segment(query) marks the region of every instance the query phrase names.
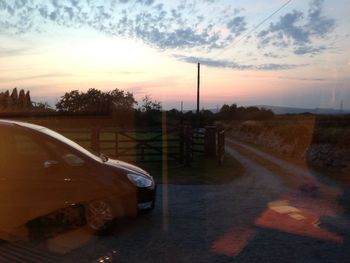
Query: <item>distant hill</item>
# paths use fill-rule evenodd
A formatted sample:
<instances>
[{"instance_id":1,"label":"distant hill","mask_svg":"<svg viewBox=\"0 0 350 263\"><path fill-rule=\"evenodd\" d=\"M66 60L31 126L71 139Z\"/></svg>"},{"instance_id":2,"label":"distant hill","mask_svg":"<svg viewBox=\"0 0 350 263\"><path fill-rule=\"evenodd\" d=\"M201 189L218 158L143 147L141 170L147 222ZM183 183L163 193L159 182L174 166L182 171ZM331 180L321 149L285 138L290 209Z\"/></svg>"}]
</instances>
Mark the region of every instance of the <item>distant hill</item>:
<instances>
[{"instance_id":1,"label":"distant hill","mask_svg":"<svg viewBox=\"0 0 350 263\"><path fill-rule=\"evenodd\" d=\"M350 110L345 110L341 111L336 109L326 108L316 108L312 109L308 108L302 108L286 107L280 106L260 105L256 105L256 107L268 109L272 110L275 114L299 114L303 113L322 114L335 114L333 115L342 114L350 114Z\"/></svg>"},{"instance_id":2,"label":"distant hill","mask_svg":"<svg viewBox=\"0 0 350 263\"><path fill-rule=\"evenodd\" d=\"M327 108L312 108L314 109L309 108L305 108L287 107L281 106L261 105L251 105L254 107L263 108L271 110L273 113L278 114L300 114L304 113L319 114L340 115L338 114L350 114L350 110L345 110L341 111L337 109ZM208 109L204 109L210 111L215 114L215 113L219 113L220 109L214 108L210 108ZM196 110L194 109L192 110L185 110L183 111L184 113L191 112L195 114ZM250 107L248 106L243 106L246 107Z\"/></svg>"}]
</instances>

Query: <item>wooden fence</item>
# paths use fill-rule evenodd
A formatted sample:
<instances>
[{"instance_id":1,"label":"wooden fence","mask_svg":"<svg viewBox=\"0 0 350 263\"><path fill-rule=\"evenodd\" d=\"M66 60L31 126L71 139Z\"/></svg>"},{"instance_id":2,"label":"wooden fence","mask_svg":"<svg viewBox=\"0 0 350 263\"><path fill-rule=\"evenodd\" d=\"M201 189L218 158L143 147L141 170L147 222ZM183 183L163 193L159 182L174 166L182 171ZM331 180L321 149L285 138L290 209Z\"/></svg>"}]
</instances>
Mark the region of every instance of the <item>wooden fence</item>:
<instances>
[{"instance_id":1,"label":"wooden fence","mask_svg":"<svg viewBox=\"0 0 350 263\"><path fill-rule=\"evenodd\" d=\"M206 146L205 141L206 133L206 129L195 130L191 127L187 126L182 126L178 128L170 129L165 133L160 130L129 130L101 128L85 129L60 129L59 132L86 148L90 149L97 153L104 153L111 157L135 163L140 162L161 162L165 153L170 160L189 165L194 159L198 158L202 155L206 155ZM222 153L224 140L220 140L219 133L214 133L218 135L214 142L217 155Z\"/></svg>"}]
</instances>

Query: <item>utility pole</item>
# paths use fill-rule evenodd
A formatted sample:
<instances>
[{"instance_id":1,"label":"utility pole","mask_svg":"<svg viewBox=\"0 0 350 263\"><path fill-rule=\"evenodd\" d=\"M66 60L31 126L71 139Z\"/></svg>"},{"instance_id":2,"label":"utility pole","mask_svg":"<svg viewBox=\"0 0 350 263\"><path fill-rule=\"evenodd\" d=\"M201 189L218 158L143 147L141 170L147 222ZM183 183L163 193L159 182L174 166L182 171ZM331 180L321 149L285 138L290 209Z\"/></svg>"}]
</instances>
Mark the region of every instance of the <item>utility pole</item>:
<instances>
[{"instance_id":1,"label":"utility pole","mask_svg":"<svg viewBox=\"0 0 350 263\"><path fill-rule=\"evenodd\" d=\"M198 129L199 127L199 116L200 100L200 63L198 63L197 66L198 66L197 77L197 109L196 113L197 121L196 125Z\"/></svg>"}]
</instances>

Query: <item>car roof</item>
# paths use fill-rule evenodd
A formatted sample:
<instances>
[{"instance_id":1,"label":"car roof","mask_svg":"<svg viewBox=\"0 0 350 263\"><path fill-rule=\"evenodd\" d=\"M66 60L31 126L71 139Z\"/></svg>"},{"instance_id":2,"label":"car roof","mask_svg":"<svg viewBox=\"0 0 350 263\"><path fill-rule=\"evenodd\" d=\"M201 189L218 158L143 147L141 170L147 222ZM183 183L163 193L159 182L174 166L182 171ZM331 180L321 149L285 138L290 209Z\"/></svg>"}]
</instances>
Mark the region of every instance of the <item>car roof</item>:
<instances>
[{"instance_id":1,"label":"car roof","mask_svg":"<svg viewBox=\"0 0 350 263\"><path fill-rule=\"evenodd\" d=\"M0 125L6 125L15 126L19 126L35 130L39 131L45 129L45 127L33 124L23 122L7 120L0 119Z\"/></svg>"}]
</instances>

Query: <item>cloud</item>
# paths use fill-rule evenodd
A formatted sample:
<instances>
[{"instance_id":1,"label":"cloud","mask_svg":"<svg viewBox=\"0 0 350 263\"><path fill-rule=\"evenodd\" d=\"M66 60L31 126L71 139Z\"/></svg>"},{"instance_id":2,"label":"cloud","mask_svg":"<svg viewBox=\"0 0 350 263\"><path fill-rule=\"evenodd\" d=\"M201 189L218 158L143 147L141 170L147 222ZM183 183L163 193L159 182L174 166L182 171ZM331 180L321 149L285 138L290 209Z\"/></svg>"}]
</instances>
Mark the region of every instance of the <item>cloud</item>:
<instances>
[{"instance_id":1,"label":"cloud","mask_svg":"<svg viewBox=\"0 0 350 263\"><path fill-rule=\"evenodd\" d=\"M322 15L324 0L312 0L309 5L309 8L307 13L300 11L294 10L280 17L278 22L270 23L269 27L265 30L260 31L257 35L259 42L259 47L264 48L268 46L272 46L280 48L294 47L294 54L301 55L309 54L314 55L320 53L326 49L322 46L315 46L314 43L316 39L324 39L334 30L336 23L334 19L326 17Z\"/></svg>"},{"instance_id":2,"label":"cloud","mask_svg":"<svg viewBox=\"0 0 350 263\"><path fill-rule=\"evenodd\" d=\"M0 78L0 82L15 81L25 80L42 79L64 77L68 77L73 76L72 74L64 73L58 73L54 72L52 73L36 75L33 75L16 78Z\"/></svg>"},{"instance_id":3,"label":"cloud","mask_svg":"<svg viewBox=\"0 0 350 263\"><path fill-rule=\"evenodd\" d=\"M329 81L329 79L323 78L302 78L286 77L279 77L279 79L292 80L310 81L318 81L320 82Z\"/></svg>"},{"instance_id":4,"label":"cloud","mask_svg":"<svg viewBox=\"0 0 350 263\"><path fill-rule=\"evenodd\" d=\"M143 74L147 72L142 71L103 71L102 73L110 74L115 75L130 75Z\"/></svg>"},{"instance_id":5,"label":"cloud","mask_svg":"<svg viewBox=\"0 0 350 263\"><path fill-rule=\"evenodd\" d=\"M238 63L226 60L220 60L208 58L188 56L178 55L174 55L174 57L181 61L183 61L189 63L200 63L209 67L224 68L228 68L240 70L253 70L266 71L285 70L292 69L304 66L306 66L306 65L284 64L262 64L258 65L248 64L238 64Z\"/></svg>"},{"instance_id":6,"label":"cloud","mask_svg":"<svg viewBox=\"0 0 350 263\"><path fill-rule=\"evenodd\" d=\"M156 1L152 0L137 0L138 3L141 3L149 6L150 5L151 5Z\"/></svg>"},{"instance_id":7,"label":"cloud","mask_svg":"<svg viewBox=\"0 0 350 263\"><path fill-rule=\"evenodd\" d=\"M304 54L315 55L321 53L323 51L329 49L323 46L314 47L310 46L299 46L294 49L294 53L298 55L306 55Z\"/></svg>"},{"instance_id":8,"label":"cloud","mask_svg":"<svg viewBox=\"0 0 350 263\"><path fill-rule=\"evenodd\" d=\"M243 32L247 30L247 23L244 16L239 16L235 17L231 20L228 22L227 26L234 35L237 36L241 35Z\"/></svg>"},{"instance_id":9,"label":"cloud","mask_svg":"<svg viewBox=\"0 0 350 263\"><path fill-rule=\"evenodd\" d=\"M188 0L163 2L152 0L123 0L103 1L81 0L20 0L12 1L0 0L0 30L14 34L24 34L30 32L44 32L50 30L50 24L68 28L89 28L111 36L122 37L139 40L151 46L161 50L171 49L175 50L184 49L190 50L194 49L209 53L214 49L223 49L228 47L248 30L248 20L244 14L246 10L236 5L226 4L213 0L204 0L205 4L203 9L203 1ZM317 39L326 39L336 26L335 20L324 15L323 10L324 0L311 0L307 11L294 10L280 16L278 20L271 23L266 29L261 31L256 35L258 48L263 49L271 47L287 50L297 55L315 55L326 51L325 47L315 44ZM272 52L264 52L264 56L271 57ZM247 38L248 41L253 41L253 37Z\"/></svg>"},{"instance_id":10,"label":"cloud","mask_svg":"<svg viewBox=\"0 0 350 263\"><path fill-rule=\"evenodd\" d=\"M308 27L310 28L311 34L318 36L324 37L325 36L334 29L335 25L335 20L324 16L322 16L323 6L324 0L313 0L310 5L308 13Z\"/></svg>"},{"instance_id":11,"label":"cloud","mask_svg":"<svg viewBox=\"0 0 350 263\"><path fill-rule=\"evenodd\" d=\"M113 36L134 38L160 49L195 49L207 50L223 48L229 45L235 38L247 30L245 17L237 14L244 10L236 8L229 11L224 19L220 14L221 9L217 8L209 15L199 7L200 3L196 1L178 1L167 5L151 0L121 0L100 2L88 0L69 0L63 1L53 0L49 1L39 0L28 0L10 1L0 0L0 28L16 34L22 34L30 32L44 32L47 25L51 23L68 28L90 28ZM207 3L220 6L214 1L208 0Z\"/></svg>"},{"instance_id":12,"label":"cloud","mask_svg":"<svg viewBox=\"0 0 350 263\"><path fill-rule=\"evenodd\" d=\"M200 32L196 32L196 31L189 27L181 29L181 28L175 30L171 32L165 32L160 30L156 28L149 30L141 30L138 26L136 30L138 37L154 45L163 49L167 48L176 49L187 48L200 47L204 47L208 49L219 48L225 45L225 44L220 43L220 37L218 33L210 34L208 29L205 29Z\"/></svg>"},{"instance_id":13,"label":"cloud","mask_svg":"<svg viewBox=\"0 0 350 263\"><path fill-rule=\"evenodd\" d=\"M149 93L149 88L146 88L142 86L132 86L127 88L127 91L132 93L136 96L145 95Z\"/></svg>"},{"instance_id":14,"label":"cloud","mask_svg":"<svg viewBox=\"0 0 350 263\"><path fill-rule=\"evenodd\" d=\"M283 56L279 54L272 52L266 52L268 53L264 53L263 56L270 58L282 58Z\"/></svg>"},{"instance_id":15,"label":"cloud","mask_svg":"<svg viewBox=\"0 0 350 263\"><path fill-rule=\"evenodd\" d=\"M0 47L0 57L8 57L24 55L29 54L30 50L29 48L20 48L12 49Z\"/></svg>"}]
</instances>

